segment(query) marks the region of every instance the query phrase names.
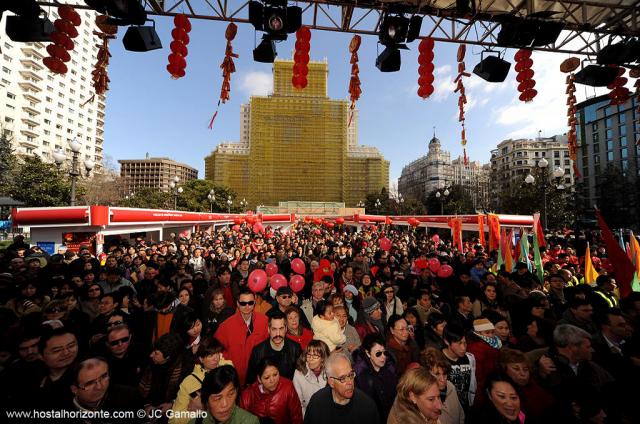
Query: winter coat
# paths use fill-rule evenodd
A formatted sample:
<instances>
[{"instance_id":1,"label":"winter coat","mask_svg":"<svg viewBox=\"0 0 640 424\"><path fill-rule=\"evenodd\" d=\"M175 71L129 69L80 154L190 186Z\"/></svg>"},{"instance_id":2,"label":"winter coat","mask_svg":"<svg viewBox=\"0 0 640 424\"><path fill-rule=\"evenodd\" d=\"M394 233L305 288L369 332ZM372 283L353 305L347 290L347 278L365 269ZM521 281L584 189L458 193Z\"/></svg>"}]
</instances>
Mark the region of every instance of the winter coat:
<instances>
[{"instance_id":1,"label":"winter coat","mask_svg":"<svg viewBox=\"0 0 640 424\"><path fill-rule=\"evenodd\" d=\"M268 338L268 324L266 315L254 312L251 321L251 329L248 328L240 312L236 311L234 315L225 320L219 327L215 334L215 338L219 340L225 349L225 357L232 361L238 372L241 385L244 385L250 356L254 347L263 341Z\"/></svg>"},{"instance_id":2,"label":"winter coat","mask_svg":"<svg viewBox=\"0 0 640 424\"><path fill-rule=\"evenodd\" d=\"M302 406L302 412L304 416L308 404L313 394L327 385L327 377L325 371L321 372L319 376L316 376L315 373L307 368L305 374L304 374L298 370L295 371L293 381L294 386Z\"/></svg>"},{"instance_id":3,"label":"winter coat","mask_svg":"<svg viewBox=\"0 0 640 424\"><path fill-rule=\"evenodd\" d=\"M388 415L396 395L396 388L398 380L396 366L393 358L389 355L384 367L377 371L373 368L371 361L367 356L365 350L359 349L353 353L354 363L354 370L356 373L355 383L357 387L367 394L376 403L381 421L384 422Z\"/></svg>"},{"instance_id":4,"label":"winter coat","mask_svg":"<svg viewBox=\"0 0 640 424\"><path fill-rule=\"evenodd\" d=\"M311 340L313 340L313 335L312 331L307 328L301 327L302 333L298 336L295 335L287 331L286 337L293 341L297 342L304 351Z\"/></svg>"},{"instance_id":5,"label":"winter coat","mask_svg":"<svg viewBox=\"0 0 640 424\"><path fill-rule=\"evenodd\" d=\"M312 323L312 327L314 334L314 339L324 341L328 346L330 351L334 351L336 347L345 344L346 338L341 328L337 319L330 321L325 320L317 315L313 317Z\"/></svg>"},{"instance_id":6,"label":"winter coat","mask_svg":"<svg viewBox=\"0 0 640 424\"><path fill-rule=\"evenodd\" d=\"M402 316L404 311L403 307L402 302L396 295L390 303L385 302L383 303L385 310L385 315L387 319L393 315L398 315Z\"/></svg>"},{"instance_id":7,"label":"winter coat","mask_svg":"<svg viewBox=\"0 0 640 424\"><path fill-rule=\"evenodd\" d=\"M416 406L411 406L401 401L396 398L393 404L386 422L388 424L441 424L441 420L426 420L424 416L421 414Z\"/></svg>"},{"instance_id":8,"label":"winter coat","mask_svg":"<svg viewBox=\"0 0 640 424\"><path fill-rule=\"evenodd\" d=\"M284 377L280 377L278 385L275 391L271 393L265 393L262 385L256 382L247 387L242 393L239 406L255 415L259 418L264 418L268 417L274 420L275 424L302 424L303 418L301 404L292 382Z\"/></svg>"},{"instance_id":9,"label":"winter coat","mask_svg":"<svg viewBox=\"0 0 640 424\"><path fill-rule=\"evenodd\" d=\"M252 350L246 375L246 383L249 384L257 380L257 367L261 360L267 357L273 358L277 360L280 375L288 379L292 379L295 371L296 363L302 352L300 345L296 342L290 339L285 337L283 343L281 350L277 351L272 348L270 339L267 339L255 346Z\"/></svg>"},{"instance_id":10,"label":"winter coat","mask_svg":"<svg viewBox=\"0 0 640 424\"><path fill-rule=\"evenodd\" d=\"M449 381L447 381L446 394L444 402L443 400L442 413L439 420L442 424L464 424L465 420L465 414L460 402L454 385Z\"/></svg>"},{"instance_id":11,"label":"winter coat","mask_svg":"<svg viewBox=\"0 0 640 424\"><path fill-rule=\"evenodd\" d=\"M492 347L486 342L471 332L467 338L468 343L467 350L469 353L473 354L476 360L476 366L475 373L477 386L475 402L475 406L478 406L485 402L487 397L485 393L485 383L487 378L491 373L499 371L497 364L498 362L500 350Z\"/></svg>"},{"instance_id":12,"label":"winter coat","mask_svg":"<svg viewBox=\"0 0 640 424\"><path fill-rule=\"evenodd\" d=\"M400 344L393 336L389 336L387 343L387 349L395 359L397 372L398 376L402 375L406 369L408 365L414 362L418 362L420 353L419 349L415 341L410 338L408 339L406 344Z\"/></svg>"}]
</instances>

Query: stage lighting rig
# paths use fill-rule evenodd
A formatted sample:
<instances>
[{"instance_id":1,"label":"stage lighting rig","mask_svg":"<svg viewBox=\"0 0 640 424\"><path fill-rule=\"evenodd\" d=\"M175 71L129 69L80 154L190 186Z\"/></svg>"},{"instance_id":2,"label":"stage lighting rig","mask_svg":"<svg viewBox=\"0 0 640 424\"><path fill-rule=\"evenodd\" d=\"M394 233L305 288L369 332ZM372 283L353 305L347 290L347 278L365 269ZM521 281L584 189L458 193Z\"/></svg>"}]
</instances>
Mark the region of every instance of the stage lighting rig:
<instances>
[{"instance_id":1,"label":"stage lighting rig","mask_svg":"<svg viewBox=\"0 0 640 424\"><path fill-rule=\"evenodd\" d=\"M381 24L379 34L379 43L386 47L376 60L376 66L382 72L394 72L399 70L401 66L401 58L400 49L408 49L405 43L414 41L419 35L423 17L417 15L407 18L403 14L387 13L384 18Z\"/></svg>"},{"instance_id":2,"label":"stage lighting rig","mask_svg":"<svg viewBox=\"0 0 640 424\"><path fill-rule=\"evenodd\" d=\"M295 6L288 6L287 0L263 0L262 2L256 1L249 1L249 20L256 30L264 32L261 43L254 49L253 53L255 61L267 63L273 63L276 57L275 42L287 40L287 34L295 33L302 26L302 8Z\"/></svg>"}]
</instances>

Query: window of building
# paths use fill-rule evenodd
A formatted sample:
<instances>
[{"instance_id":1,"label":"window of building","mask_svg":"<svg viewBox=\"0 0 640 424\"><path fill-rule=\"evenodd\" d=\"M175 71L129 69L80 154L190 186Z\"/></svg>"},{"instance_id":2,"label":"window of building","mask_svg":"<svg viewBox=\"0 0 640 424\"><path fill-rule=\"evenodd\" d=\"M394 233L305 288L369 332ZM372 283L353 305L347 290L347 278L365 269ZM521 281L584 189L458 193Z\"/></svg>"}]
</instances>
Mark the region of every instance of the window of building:
<instances>
[{"instance_id":1,"label":"window of building","mask_svg":"<svg viewBox=\"0 0 640 424\"><path fill-rule=\"evenodd\" d=\"M619 128L619 135L622 136L626 135L626 127L625 125L621 125Z\"/></svg>"},{"instance_id":2,"label":"window of building","mask_svg":"<svg viewBox=\"0 0 640 424\"><path fill-rule=\"evenodd\" d=\"M16 98L15 94L8 92L7 93L7 97L10 99L14 99Z\"/></svg>"},{"instance_id":3,"label":"window of building","mask_svg":"<svg viewBox=\"0 0 640 424\"><path fill-rule=\"evenodd\" d=\"M606 132L606 138L609 139L613 138L613 131L611 129L607 129Z\"/></svg>"},{"instance_id":4,"label":"window of building","mask_svg":"<svg viewBox=\"0 0 640 424\"><path fill-rule=\"evenodd\" d=\"M627 161L626 159L621 161L621 167L623 172L629 171L628 170L629 166L628 163L628 159Z\"/></svg>"},{"instance_id":5,"label":"window of building","mask_svg":"<svg viewBox=\"0 0 640 424\"><path fill-rule=\"evenodd\" d=\"M6 123L10 123L14 122L14 119L9 117L7 117L5 116L4 120Z\"/></svg>"},{"instance_id":6,"label":"window of building","mask_svg":"<svg viewBox=\"0 0 640 424\"><path fill-rule=\"evenodd\" d=\"M565 159L564 161L564 165L570 165L570 161L569 159Z\"/></svg>"},{"instance_id":7,"label":"window of building","mask_svg":"<svg viewBox=\"0 0 640 424\"><path fill-rule=\"evenodd\" d=\"M10 69L6 67L2 67L2 71L7 74L11 74L11 70Z\"/></svg>"},{"instance_id":8,"label":"window of building","mask_svg":"<svg viewBox=\"0 0 640 424\"><path fill-rule=\"evenodd\" d=\"M12 105L8 104L5 105L8 109L13 110L16 108Z\"/></svg>"},{"instance_id":9,"label":"window of building","mask_svg":"<svg viewBox=\"0 0 640 424\"><path fill-rule=\"evenodd\" d=\"M621 158L625 159L628 158L628 150L625 146L625 148L622 148L620 152L621 154Z\"/></svg>"},{"instance_id":10,"label":"window of building","mask_svg":"<svg viewBox=\"0 0 640 424\"><path fill-rule=\"evenodd\" d=\"M613 161L613 153L614 152L610 151L608 152L607 153L607 161L609 162Z\"/></svg>"},{"instance_id":11,"label":"window of building","mask_svg":"<svg viewBox=\"0 0 640 424\"><path fill-rule=\"evenodd\" d=\"M620 136L620 146L623 147L627 147L627 138L626 136L622 136L621 138Z\"/></svg>"},{"instance_id":12,"label":"window of building","mask_svg":"<svg viewBox=\"0 0 640 424\"><path fill-rule=\"evenodd\" d=\"M541 156L544 157L546 156L546 152L542 151L544 152L541 152Z\"/></svg>"},{"instance_id":13,"label":"window of building","mask_svg":"<svg viewBox=\"0 0 640 424\"><path fill-rule=\"evenodd\" d=\"M593 132L597 131L598 127L598 122L593 122L592 125L592 131L595 131Z\"/></svg>"},{"instance_id":14,"label":"window of building","mask_svg":"<svg viewBox=\"0 0 640 424\"><path fill-rule=\"evenodd\" d=\"M601 156L597 155L593 157L594 161L594 164L599 164L600 162L600 157Z\"/></svg>"},{"instance_id":15,"label":"window of building","mask_svg":"<svg viewBox=\"0 0 640 424\"><path fill-rule=\"evenodd\" d=\"M554 151L554 158L559 158L560 156L560 152L558 151Z\"/></svg>"}]
</instances>

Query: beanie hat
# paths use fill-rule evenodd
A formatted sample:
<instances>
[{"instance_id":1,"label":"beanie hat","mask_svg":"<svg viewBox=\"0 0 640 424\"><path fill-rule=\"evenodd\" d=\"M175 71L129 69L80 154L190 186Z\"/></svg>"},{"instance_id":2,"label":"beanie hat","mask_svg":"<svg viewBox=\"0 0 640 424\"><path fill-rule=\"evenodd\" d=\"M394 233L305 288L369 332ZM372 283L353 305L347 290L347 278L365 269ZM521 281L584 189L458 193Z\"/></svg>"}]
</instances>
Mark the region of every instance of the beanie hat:
<instances>
[{"instance_id":1,"label":"beanie hat","mask_svg":"<svg viewBox=\"0 0 640 424\"><path fill-rule=\"evenodd\" d=\"M478 332L490 330L494 330L495 329L494 325L487 319L485 318L481 318L479 319L475 319L473 323L474 327L474 331Z\"/></svg>"},{"instance_id":2,"label":"beanie hat","mask_svg":"<svg viewBox=\"0 0 640 424\"><path fill-rule=\"evenodd\" d=\"M366 297L363 302L363 310L369 315L371 314L376 310L380 308L380 305L378 301L373 297Z\"/></svg>"},{"instance_id":3,"label":"beanie hat","mask_svg":"<svg viewBox=\"0 0 640 424\"><path fill-rule=\"evenodd\" d=\"M343 290L343 291L347 291L351 292L354 296L357 296L358 294L358 290L355 286L351 284L346 284Z\"/></svg>"}]
</instances>

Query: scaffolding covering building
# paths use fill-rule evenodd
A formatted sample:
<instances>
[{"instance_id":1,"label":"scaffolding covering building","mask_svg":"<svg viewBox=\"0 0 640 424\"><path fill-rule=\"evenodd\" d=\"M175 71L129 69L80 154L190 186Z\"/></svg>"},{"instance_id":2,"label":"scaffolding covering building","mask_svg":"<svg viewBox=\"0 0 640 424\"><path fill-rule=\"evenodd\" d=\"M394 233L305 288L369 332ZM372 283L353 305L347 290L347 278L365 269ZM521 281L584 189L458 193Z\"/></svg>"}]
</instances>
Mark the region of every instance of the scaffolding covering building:
<instances>
[{"instance_id":1,"label":"scaffolding covering building","mask_svg":"<svg viewBox=\"0 0 640 424\"><path fill-rule=\"evenodd\" d=\"M217 184L228 186L240 197L246 198L250 206L261 204L275 204L289 200L304 201L343 202L348 206L353 206L369 193L378 192L383 188L388 189L389 164L376 148L357 145L357 112L353 116L349 127L349 103L345 100L332 100L327 95L328 65L326 61L309 63L308 86L303 90L294 89L291 83L293 60L277 60L273 66L274 90L272 96L252 96L249 105L241 106L241 139L239 143L221 143L205 160L205 177Z\"/></svg>"}]
</instances>

